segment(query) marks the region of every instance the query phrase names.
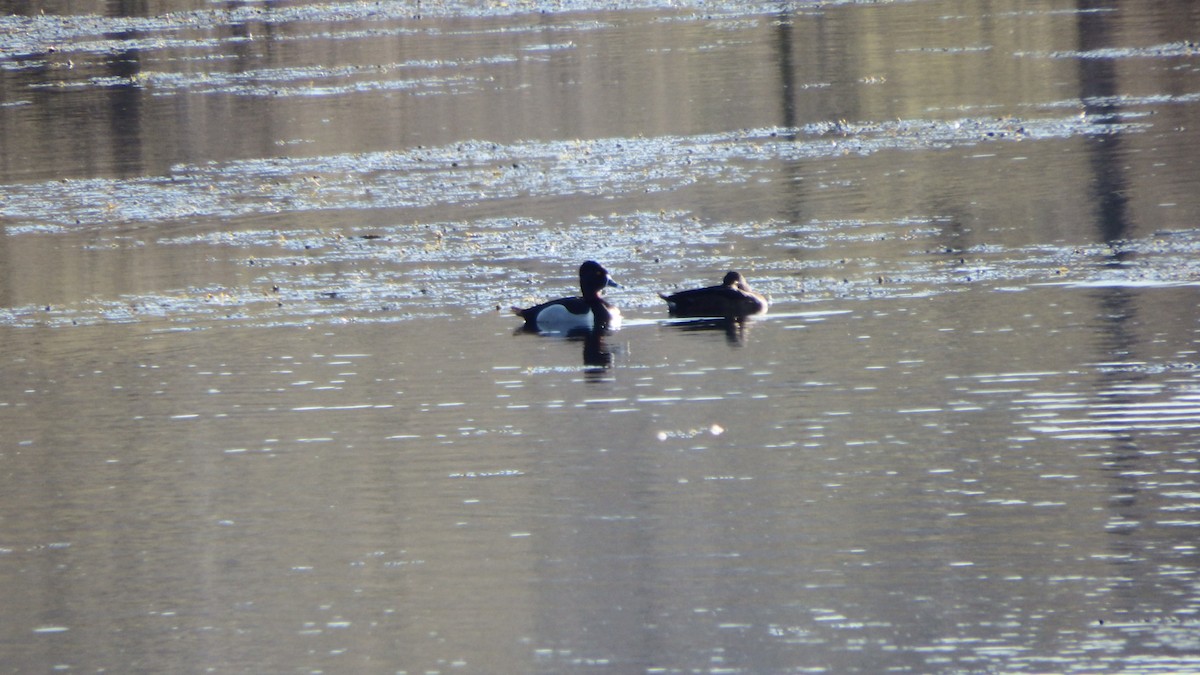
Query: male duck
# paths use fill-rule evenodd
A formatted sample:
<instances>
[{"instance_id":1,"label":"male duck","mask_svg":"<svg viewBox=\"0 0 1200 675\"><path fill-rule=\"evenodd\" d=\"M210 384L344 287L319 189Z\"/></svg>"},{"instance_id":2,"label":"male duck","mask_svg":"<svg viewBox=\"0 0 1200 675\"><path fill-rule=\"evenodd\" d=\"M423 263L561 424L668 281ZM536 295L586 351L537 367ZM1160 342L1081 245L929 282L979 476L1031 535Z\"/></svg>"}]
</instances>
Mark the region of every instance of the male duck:
<instances>
[{"instance_id":1,"label":"male duck","mask_svg":"<svg viewBox=\"0 0 1200 675\"><path fill-rule=\"evenodd\" d=\"M734 319L767 312L768 302L764 296L752 291L742 275L736 271L729 271L724 277L722 285L683 291L669 295L659 293L668 304L670 315L677 317L716 317Z\"/></svg>"},{"instance_id":2,"label":"male duck","mask_svg":"<svg viewBox=\"0 0 1200 675\"><path fill-rule=\"evenodd\" d=\"M603 291L607 286L621 287L609 277L609 272L596 261L586 261L579 267L579 277L582 296L557 299L526 309L512 307L513 313L525 319L525 330L549 332L569 332L615 330L620 326L621 316L619 310L601 297Z\"/></svg>"}]
</instances>

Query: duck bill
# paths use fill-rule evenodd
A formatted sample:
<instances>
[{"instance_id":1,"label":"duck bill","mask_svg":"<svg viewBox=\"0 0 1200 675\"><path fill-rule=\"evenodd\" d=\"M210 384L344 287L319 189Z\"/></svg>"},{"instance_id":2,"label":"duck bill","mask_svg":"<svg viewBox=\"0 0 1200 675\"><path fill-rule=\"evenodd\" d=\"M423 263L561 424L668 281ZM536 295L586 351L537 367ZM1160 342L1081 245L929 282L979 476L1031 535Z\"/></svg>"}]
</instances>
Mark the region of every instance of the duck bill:
<instances>
[{"instance_id":1,"label":"duck bill","mask_svg":"<svg viewBox=\"0 0 1200 675\"><path fill-rule=\"evenodd\" d=\"M624 287L618 283L611 278L607 279L606 287L611 287L620 289Z\"/></svg>"}]
</instances>

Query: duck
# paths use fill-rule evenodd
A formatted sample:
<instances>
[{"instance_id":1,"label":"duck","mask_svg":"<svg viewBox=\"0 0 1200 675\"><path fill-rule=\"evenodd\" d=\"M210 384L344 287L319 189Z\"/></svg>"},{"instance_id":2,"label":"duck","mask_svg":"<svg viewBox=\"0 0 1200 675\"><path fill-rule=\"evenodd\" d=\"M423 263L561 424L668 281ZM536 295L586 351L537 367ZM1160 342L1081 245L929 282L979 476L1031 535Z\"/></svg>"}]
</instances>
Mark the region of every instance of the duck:
<instances>
[{"instance_id":1,"label":"duck","mask_svg":"<svg viewBox=\"0 0 1200 675\"><path fill-rule=\"evenodd\" d=\"M752 290L741 273L730 270L724 277L721 285L682 291L670 295L659 293L660 297L667 302L670 315L676 317L717 317L731 319L736 319L767 312L769 304L764 296Z\"/></svg>"},{"instance_id":2,"label":"duck","mask_svg":"<svg viewBox=\"0 0 1200 675\"><path fill-rule=\"evenodd\" d=\"M620 327L621 315L619 309L604 299L602 294L607 287L622 287L612 279L608 271L596 261L589 260L581 264L578 275L582 296L556 299L528 308L512 307L513 313L525 320L524 330L537 332L570 333L615 330Z\"/></svg>"}]
</instances>

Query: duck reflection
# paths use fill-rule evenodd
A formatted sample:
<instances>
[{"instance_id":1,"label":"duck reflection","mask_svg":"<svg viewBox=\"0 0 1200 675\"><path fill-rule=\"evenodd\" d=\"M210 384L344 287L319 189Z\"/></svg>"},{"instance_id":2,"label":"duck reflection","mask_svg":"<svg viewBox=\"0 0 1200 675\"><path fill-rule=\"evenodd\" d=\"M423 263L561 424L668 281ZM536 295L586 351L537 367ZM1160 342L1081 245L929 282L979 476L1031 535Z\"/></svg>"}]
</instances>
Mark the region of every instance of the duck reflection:
<instances>
[{"instance_id":1,"label":"duck reflection","mask_svg":"<svg viewBox=\"0 0 1200 675\"><path fill-rule=\"evenodd\" d=\"M613 364L613 353L607 349L604 339L605 331L589 331L585 335L574 338L583 341L583 362L585 366L603 369L611 368Z\"/></svg>"},{"instance_id":2,"label":"duck reflection","mask_svg":"<svg viewBox=\"0 0 1200 675\"><path fill-rule=\"evenodd\" d=\"M523 327L514 331L513 335L534 334L547 338L560 339L570 342L578 342L582 344L582 363L586 370L593 371L605 371L611 368L614 362L614 357L605 340L611 331L581 329L563 332L537 332Z\"/></svg>"},{"instance_id":3,"label":"duck reflection","mask_svg":"<svg viewBox=\"0 0 1200 675\"><path fill-rule=\"evenodd\" d=\"M747 340L752 320L745 318L705 318L683 321L670 321L665 324L683 331L721 331L725 332L727 343L732 347L743 347Z\"/></svg>"}]
</instances>

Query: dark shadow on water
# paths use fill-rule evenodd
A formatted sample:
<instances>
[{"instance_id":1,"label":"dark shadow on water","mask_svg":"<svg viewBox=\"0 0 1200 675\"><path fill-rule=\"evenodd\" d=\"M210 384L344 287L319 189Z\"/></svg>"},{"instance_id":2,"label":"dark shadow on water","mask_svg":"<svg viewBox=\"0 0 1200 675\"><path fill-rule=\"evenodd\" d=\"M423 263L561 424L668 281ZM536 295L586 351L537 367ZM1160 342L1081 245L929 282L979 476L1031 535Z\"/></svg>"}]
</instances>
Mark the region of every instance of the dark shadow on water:
<instances>
[{"instance_id":1,"label":"dark shadow on water","mask_svg":"<svg viewBox=\"0 0 1200 675\"><path fill-rule=\"evenodd\" d=\"M143 138L143 123L146 119L143 109L144 94L131 83L142 73L141 56L138 50L130 49L122 52L106 62L105 68L110 76L127 84L111 87L107 102L109 106L108 122L111 136L116 142L114 146L114 163L122 177L130 178L145 174ZM131 31L111 35L113 39L124 41L135 41L142 36L136 32Z\"/></svg>"},{"instance_id":2,"label":"dark shadow on water","mask_svg":"<svg viewBox=\"0 0 1200 675\"><path fill-rule=\"evenodd\" d=\"M802 122L813 116L819 118L832 111L811 109L812 104L802 109L800 102L805 77L814 78L814 73L796 69L798 64L814 59L818 62L815 78L819 80L829 77L829 64L823 61L829 52L825 44L826 32L825 17L812 19L815 28L798 36L795 24L801 20L794 11L781 11L776 18L775 47L778 71L779 105L779 125L786 131L782 137L785 141L794 143L799 139L797 131ZM808 220L805 214L809 197L804 173L811 167L801 160L784 160L782 167L783 176L777 196L779 215L794 224ZM820 39L816 46L808 45L806 52L802 45L813 33ZM791 252L798 257L810 257L798 247Z\"/></svg>"},{"instance_id":3,"label":"dark shadow on water","mask_svg":"<svg viewBox=\"0 0 1200 675\"><path fill-rule=\"evenodd\" d=\"M776 34L781 85L781 126L785 129L790 130L785 137L788 141L797 141L795 130L798 124L798 118L795 102L797 79L794 69L793 61L796 57L793 51L793 45L795 38L793 29L794 15L790 12L781 12L777 20Z\"/></svg>"},{"instance_id":4,"label":"dark shadow on water","mask_svg":"<svg viewBox=\"0 0 1200 675\"><path fill-rule=\"evenodd\" d=\"M1098 239L1112 247L1105 264L1116 270L1127 266L1134 255L1124 248L1123 241L1140 234L1133 231L1128 202L1129 178L1122 138L1116 134L1085 137L1093 185L1094 221ZM1155 474L1155 463L1147 460L1142 443L1144 433L1133 428L1111 432L1103 447L1101 468L1110 483L1110 498L1106 507L1115 522L1139 523L1153 520L1153 491L1148 491L1143 476ZM1148 360L1141 352L1150 338L1140 332L1144 324L1139 317L1139 302L1143 295L1128 288L1117 286L1090 293L1096 312L1097 361L1134 364ZM1078 58L1080 95L1086 115L1096 117L1102 125L1118 123L1122 112L1120 93L1124 91L1118 59ZM1146 402L1144 387L1149 377L1138 368L1108 368L1100 371L1095 389L1104 393L1103 404L1107 410L1135 410ZM1077 0L1079 48L1082 53L1113 47L1121 28L1116 15L1102 11L1106 6L1096 0ZM1109 528L1109 547L1119 560L1143 554L1144 542L1133 536L1134 528ZM1114 605L1135 611L1144 603L1141 590L1118 586L1113 595Z\"/></svg>"},{"instance_id":5,"label":"dark shadow on water","mask_svg":"<svg viewBox=\"0 0 1200 675\"><path fill-rule=\"evenodd\" d=\"M1125 164L1122 160L1122 142L1120 136L1114 135L1086 136L1090 162L1095 176L1093 180L1098 232L1103 242L1113 245L1128 236L1129 226L1127 197L1128 181ZM1120 89L1116 59L1078 58L1080 90L1079 94L1086 114L1100 119L1102 124L1118 123L1121 109L1118 103ZM1084 53L1113 46L1114 20L1104 12L1094 11L1103 6L1093 0L1080 0L1078 19L1079 50ZM1126 256L1119 251L1111 263L1115 266L1121 265Z\"/></svg>"}]
</instances>

